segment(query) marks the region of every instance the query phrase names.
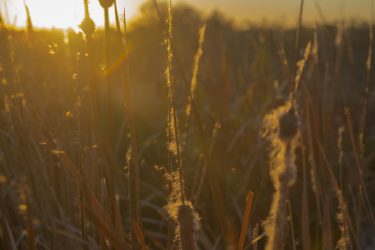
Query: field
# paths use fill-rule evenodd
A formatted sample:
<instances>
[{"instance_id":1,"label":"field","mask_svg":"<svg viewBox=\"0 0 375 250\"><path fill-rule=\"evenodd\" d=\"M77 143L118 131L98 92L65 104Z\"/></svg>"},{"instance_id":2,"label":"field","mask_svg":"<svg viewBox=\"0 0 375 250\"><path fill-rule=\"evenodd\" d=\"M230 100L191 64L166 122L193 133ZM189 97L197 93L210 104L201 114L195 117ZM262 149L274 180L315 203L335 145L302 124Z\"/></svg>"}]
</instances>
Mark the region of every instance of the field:
<instances>
[{"instance_id":1,"label":"field","mask_svg":"<svg viewBox=\"0 0 375 250\"><path fill-rule=\"evenodd\" d=\"M279 249L328 250L375 249L375 88L373 23L354 21L327 23L323 19L314 26L302 26L303 14L297 26L255 25L237 26L220 11L204 15L188 5L149 1L142 6L139 16L128 23L121 10L117 10L116 25L95 28L87 10L80 30L38 29L33 26L33 15L29 13L26 29L13 27L0 18L0 249L219 249ZM115 11L104 4L112 1L101 0L104 10Z\"/></svg>"}]
</instances>

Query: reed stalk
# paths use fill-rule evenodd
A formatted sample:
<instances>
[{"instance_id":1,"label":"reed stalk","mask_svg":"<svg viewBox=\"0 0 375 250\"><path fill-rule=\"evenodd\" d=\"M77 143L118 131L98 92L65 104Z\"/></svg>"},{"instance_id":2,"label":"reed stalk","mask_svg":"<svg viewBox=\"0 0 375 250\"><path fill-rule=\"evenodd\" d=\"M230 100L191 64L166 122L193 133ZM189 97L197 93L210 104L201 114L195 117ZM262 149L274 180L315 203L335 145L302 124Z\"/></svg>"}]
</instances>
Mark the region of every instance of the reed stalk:
<instances>
[{"instance_id":1,"label":"reed stalk","mask_svg":"<svg viewBox=\"0 0 375 250\"><path fill-rule=\"evenodd\" d=\"M139 187L140 183L139 176L139 171L140 169L138 155L138 142L135 122L134 113L133 101L131 91L132 91L130 82L129 81L129 71L128 52L128 48L126 39L127 35L127 23L126 19L125 10L124 11L124 31L125 29L123 44L123 49L125 54L124 67L124 99L125 109L127 116L128 124L130 132L130 136L131 150L129 156L129 163L128 174L129 178L128 182L129 192L129 206L131 225L131 233L132 245L133 249L137 249L139 246L144 250L144 244L142 244L144 238L144 234L142 228L140 220L140 200Z\"/></svg>"}]
</instances>

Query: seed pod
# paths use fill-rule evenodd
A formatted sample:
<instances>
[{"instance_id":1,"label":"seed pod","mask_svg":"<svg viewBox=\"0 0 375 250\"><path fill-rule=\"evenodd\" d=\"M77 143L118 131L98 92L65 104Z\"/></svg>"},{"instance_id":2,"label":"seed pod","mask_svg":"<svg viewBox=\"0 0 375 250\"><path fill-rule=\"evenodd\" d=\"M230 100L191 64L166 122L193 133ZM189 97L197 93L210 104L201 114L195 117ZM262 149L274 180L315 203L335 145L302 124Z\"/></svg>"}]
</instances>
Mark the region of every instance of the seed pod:
<instances>
[{"instance_id":1,"label":"seed pod","mask_svg":"<svg viewBox=\"0 0 375 250\"><path fill-rule=\"evenodd\" d=\"M99 0L100 3L103 8L109 8L114 2L114 0Z\"/></svg>"},{"instance_id":2,"label":"seed pod","mask_svg":"<svg viewBox=\"0 0 375 250\"><path fill-rule=\"evenodd\" d=\"M279 124L279 138L284 141L287 141L291 139L297 134L298 124L297 119L294 108L292 106L289 111L280 117Z\"/></svg>"},{"instance_id":3,"label":"seed pod","mask_svg":"<svg viewBox=\"0 0 375 250\"><path fill-rule=\"evenodd\" d=\"M87 37L91 37L95 30L95 24L93 20L89 17L85 17L80 25L81 30L84 32Z\"/></svg>"}]
</instances>

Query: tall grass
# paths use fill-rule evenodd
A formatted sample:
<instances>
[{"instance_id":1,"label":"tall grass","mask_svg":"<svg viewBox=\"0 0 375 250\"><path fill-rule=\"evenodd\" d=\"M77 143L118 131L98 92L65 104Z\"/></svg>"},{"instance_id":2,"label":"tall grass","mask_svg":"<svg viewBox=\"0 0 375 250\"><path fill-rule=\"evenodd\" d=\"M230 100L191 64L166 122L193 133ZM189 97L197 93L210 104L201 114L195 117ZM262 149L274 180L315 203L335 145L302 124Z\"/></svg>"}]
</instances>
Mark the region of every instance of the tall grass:
<instances>
[{"instance_id":1,"label":"tall grass","mask_svg":"<svg viewBox=\"0 0 375 250\"><path fill-rule=\"evenodd\" d=\"M238 28L219 13L204 16L187 6L153 1L143 5L142 15L133 20L121 19L116 1L100 0L103 11L105 28L97 28L90 14L89 0L83 0L84 12L80 27L83 33L73 31L40 30L32 26L32 14L26 9L28 25L24 31L11 26L8 18L0 20L0 249L305 249L372 249L374 245L374 168L373 93L373 24L357 25L346 23L330 25L317 23L312 29L303 24L304 1L300 2L297 28L253 27ZM114 10L116 26L112 27L109 21L109 13Z\"/></svg>"}]
</instances>

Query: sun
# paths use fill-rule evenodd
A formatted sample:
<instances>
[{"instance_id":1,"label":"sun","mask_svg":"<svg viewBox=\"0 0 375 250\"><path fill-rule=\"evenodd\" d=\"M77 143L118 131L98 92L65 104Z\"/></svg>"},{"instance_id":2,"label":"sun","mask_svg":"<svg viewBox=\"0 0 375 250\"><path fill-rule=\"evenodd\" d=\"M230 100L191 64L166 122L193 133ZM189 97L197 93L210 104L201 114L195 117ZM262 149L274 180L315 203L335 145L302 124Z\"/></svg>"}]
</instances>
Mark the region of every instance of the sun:
<instances>
[{"instance_id":1,"label":"sun","mask_svg":"<svg viewBox=\"0 0 375 250\"><path fill-rule=\"evenodd\" d=\"M83 0L26 0L26 4L28 5L34 26L41 28L60 28L64 29L69 28L78 29L78 26L82 20L84 15L83 4ZM6 17L10 23L19 26L25 26L26 16L23 0L13 0L15 1L0 2L7 10ZM141 0L130 0L124 1L117 1L119 11L122 17L123 10L125 7L127 18L131 18L135 16ZM98 0L90 0L90 13L97 26L103 26L103 9L101 8ZM114 11L112 7L110 11L112 21L114 18Z\"/></svg>"}]
</instances>

